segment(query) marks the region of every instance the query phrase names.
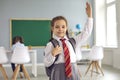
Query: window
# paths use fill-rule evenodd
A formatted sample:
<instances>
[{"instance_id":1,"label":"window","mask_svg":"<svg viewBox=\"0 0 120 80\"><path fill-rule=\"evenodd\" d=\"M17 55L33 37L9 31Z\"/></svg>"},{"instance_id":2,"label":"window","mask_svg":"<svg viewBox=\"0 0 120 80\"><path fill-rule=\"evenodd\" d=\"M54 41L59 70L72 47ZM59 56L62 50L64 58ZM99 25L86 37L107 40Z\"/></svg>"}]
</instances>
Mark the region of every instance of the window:
<instances>
[{"instance_id":1,"label":"window","mask_svg":"<svg viewBox=\"0 0 120 80\"><path fill-rule=\"evenodd\" d=\"M117 47L117 35L116 22L116 7L115 0L106 0L106 15L107 13L106 20L107 24L105 25L107 26L106 29L106 46L113 47Z\"/></svg>"},{"instance_id":2,"label":"window","mask_svg":"<svg viewBox=\"0 0 120 80\"><path fill-rule=\"evenodd\" d=\"M110 3L116 1L114 0L106 0L106 3Z\"/></svg>"},{"instance_id":3,"label":"window","mask_svg":"<svg viewBox=\"0 0 120 80\"><path fill-rule=\"evenodd\" d=\"M94 7L95 5L95 30L94 28L95 32L95 44L97 45L101 45L105 47L116 48L117 46L117 34L116 19L116 1L114 0L94 0L95 4Z\"/></svg>"}]
</instances>

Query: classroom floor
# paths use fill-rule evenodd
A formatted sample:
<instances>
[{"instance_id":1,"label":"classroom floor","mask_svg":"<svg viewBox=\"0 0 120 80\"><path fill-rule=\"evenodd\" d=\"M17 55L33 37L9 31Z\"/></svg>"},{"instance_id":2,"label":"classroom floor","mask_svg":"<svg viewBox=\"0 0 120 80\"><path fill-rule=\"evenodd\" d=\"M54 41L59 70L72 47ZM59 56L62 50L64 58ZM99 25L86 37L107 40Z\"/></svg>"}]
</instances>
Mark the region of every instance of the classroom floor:
<instances>
[{"instance_id":1,"label":"classroom floor","mask_svg":"<svg viewBox=\"0 0 120 80\"><path fill-rule=\"evenodd\" d=\"M81 80L120 80L120 70L118 69L116 69L110 66L104 65L102 65L104 74L104 76L100 75L102 74L95 75L97 74L93 73L93 77L91 79L90 70L86 76L84 76L86 70L88 66L89 65L79 65L81 74L82 74L82 76ZM38 72L37 77L34 77L32 74L30 69L32 68L30 67L26 66L28 67L26 67L29 74L31 78L31 80L48 80L48 78L45 74L44 67L42 66L38 66ZM11 80L12 72L11 68L9 67L5 67L7 73L9 78L9 80ZM19 75L18 74L17 80L18 80L28 80L24 78L22 79L21 79ZM4 80L1 73L0 74L0 80Z\"/></svg>"}]
</instances>

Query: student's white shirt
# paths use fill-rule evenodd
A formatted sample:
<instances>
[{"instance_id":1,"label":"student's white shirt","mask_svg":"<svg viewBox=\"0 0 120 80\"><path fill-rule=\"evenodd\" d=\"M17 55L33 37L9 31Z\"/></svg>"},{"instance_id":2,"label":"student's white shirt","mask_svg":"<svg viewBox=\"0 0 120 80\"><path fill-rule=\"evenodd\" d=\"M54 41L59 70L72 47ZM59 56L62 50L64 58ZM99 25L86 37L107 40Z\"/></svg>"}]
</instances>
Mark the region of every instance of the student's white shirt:
<instances>
[{"instance_id":1,"label":"student's white shirt","mask_svg":"<svg viewBox=\"0 0 120 80\"><path fill-rule=\"evenodd\" d=\"M70 42L68 40L67 36L63 37L66 39L65 42L68 47L70 53L70 57L71 63L75 63L77 60L77 55L75 54L81 54L80 47L88 38L90 35L92 31L93 25L93 19L92 18L88 18L88 19L82 32L78 35L74 37L74 38L76 42L76 46L75 51L74 51L72 46ZM53 54L51 53L54 47L53 46L51 42L49 42L45 48L44 52L45 52L44 62L46 67L50 66L54 61L55 59L55 57L51 55ZM60 63L64 63L64 54L63 49L61 54L59 54L59 58L58 59L55 63L56 64ZM62 48L62 41L61 43L60 38L54 35L53 36L54 39L55 37L56 41L57 39L59 43Z\"/></svg>"},{"instance_id":2,"label":"student's white shirt","mask_svg":"<svg viewBox=\"0 0 120 80\"><path fill-rule=\"evenodd\" d=\"M18 42L14 44L13 43L12 50L12 51L17 47L24 47L26 46L22 43Z\"/></svg>"}]
</instances>

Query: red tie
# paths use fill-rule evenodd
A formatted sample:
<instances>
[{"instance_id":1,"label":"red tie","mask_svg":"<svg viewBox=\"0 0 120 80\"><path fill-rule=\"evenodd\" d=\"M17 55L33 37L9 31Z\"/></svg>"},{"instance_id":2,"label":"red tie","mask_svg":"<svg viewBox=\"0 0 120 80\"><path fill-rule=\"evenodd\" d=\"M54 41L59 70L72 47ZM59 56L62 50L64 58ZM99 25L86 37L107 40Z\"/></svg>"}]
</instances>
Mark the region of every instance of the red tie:
<instances>
[{"instance_id":1,"label":"red tie","mask_svg":"<svg viewBox=\"0 0 120 80\"><path fill-rule=\"evenodd\" d=\"M65 64L65 73L68 78L70 78L72 76L72 72L70 59L70 54L67 46L65 42L66 39L60 39L62 43L64 51Z\"/></svg>"}]
</instances>

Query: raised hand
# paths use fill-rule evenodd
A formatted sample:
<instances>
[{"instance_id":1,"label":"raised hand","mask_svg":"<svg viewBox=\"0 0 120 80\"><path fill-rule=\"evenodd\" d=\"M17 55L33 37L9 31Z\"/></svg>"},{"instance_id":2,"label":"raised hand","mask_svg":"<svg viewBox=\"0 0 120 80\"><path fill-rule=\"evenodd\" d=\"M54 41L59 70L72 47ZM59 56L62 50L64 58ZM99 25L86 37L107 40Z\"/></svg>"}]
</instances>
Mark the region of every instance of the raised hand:
<instances>
[{"instance_id":1,"label":"raised hand","mask_svg":"<svg viewBox=\"0 0 120 80\"><path fill-rule=\"evenodd\" d=\"M86 4L86 13L88 17L92 17L92 9L89 3L87 1Z\"/></svg>"}]
</instances>

